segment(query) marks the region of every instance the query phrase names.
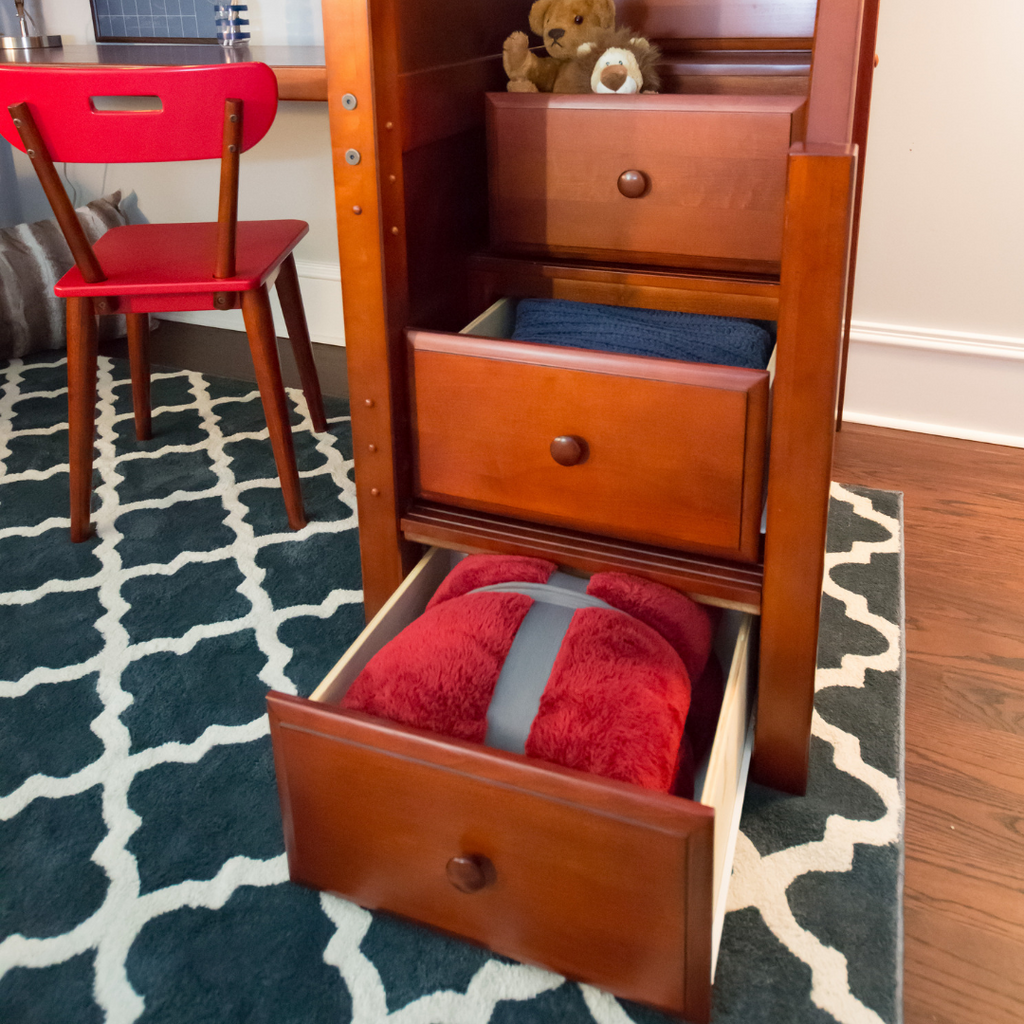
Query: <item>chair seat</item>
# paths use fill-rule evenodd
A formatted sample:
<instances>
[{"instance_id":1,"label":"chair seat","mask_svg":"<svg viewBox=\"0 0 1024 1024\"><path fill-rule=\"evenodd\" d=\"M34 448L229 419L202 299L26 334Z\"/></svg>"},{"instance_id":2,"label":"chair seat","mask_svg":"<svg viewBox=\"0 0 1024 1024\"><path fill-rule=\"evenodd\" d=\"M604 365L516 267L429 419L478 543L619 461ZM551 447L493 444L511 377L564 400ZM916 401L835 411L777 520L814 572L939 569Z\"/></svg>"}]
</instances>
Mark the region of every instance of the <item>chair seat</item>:
<instances>
[{"instance_id":1,"label":"chair seat","mask_svg":"<svg viewBox=\"0 0 1024 1024\"><path fill-rule=\"evenodd\" d=\"M86 283L76 265L53 288L57 297L140 296L162 296L249 291L262 285L308 232L308 224L299 220L275 220L271 221L239 221L237 225L236 272L231 278L215 279L217 223L141 224L116 227L103 234L93 247L107 280L95 283Z\"/></svg>"}]
</instances>

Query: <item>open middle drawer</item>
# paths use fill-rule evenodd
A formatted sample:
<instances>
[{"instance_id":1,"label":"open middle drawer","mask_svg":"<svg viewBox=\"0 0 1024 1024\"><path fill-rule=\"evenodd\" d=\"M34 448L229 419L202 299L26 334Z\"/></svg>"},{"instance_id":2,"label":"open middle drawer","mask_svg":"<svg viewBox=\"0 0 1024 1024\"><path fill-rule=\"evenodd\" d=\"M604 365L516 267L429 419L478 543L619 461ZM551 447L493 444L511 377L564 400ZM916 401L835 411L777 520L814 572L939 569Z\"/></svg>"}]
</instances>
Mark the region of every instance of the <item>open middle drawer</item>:
<instances>
[{"instance_id":1,"label":"open middle drawer","mask_svg":"<svg viewBox=\"0 0 1024 1024\"><path fill-rule=\"evenodd\" d=\"M459 334L409 330L414 488L418 497L639 542L753 562L759 559L769 393L769 371L624 355L506 340L513 332L515 304L502 299Z\"/></svg>"},{"instance_id":2,"label":"open middle drawer","mask_svg":"<svg viewBox=\"0 0 1024 1024\"><path fill-rule=\"evenodd\" d=\"M697 802L384 721L336 706L371 657L419 615L459 554L432 548L309 699L271 692L268 703L291 880L340 894L364 906L394 912L482 944L495 951L696 1020L709 1018L711 982L751 746L750 657L754 617L734 611L724 613L715 648L728 682L710 758L698 771ZM461 891L447 876L448 863L459 857L483 857L494 868L488 884L474 892Z\"/></svg>"}]
</instances>

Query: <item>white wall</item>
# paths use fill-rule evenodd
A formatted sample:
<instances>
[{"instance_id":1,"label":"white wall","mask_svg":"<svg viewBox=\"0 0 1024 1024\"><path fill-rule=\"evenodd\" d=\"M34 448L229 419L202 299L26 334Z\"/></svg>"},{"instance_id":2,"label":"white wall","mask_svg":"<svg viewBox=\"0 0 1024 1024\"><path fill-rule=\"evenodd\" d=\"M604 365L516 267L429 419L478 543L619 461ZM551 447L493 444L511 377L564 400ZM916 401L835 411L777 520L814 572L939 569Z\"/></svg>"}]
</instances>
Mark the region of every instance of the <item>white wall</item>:
<instances>
[{"instance_id":1,"label":"white wall","mask_svg":"<svg viewBox=\"0 0 1024 1024\"><path fill-rule=\"evenodd\" d=\"M966 6L953 0L882 0L867 161L846 407L849 419L1024 446L1024 138L1024 4L1017 0L994 0Z\"/></svg>"}]
</instances>

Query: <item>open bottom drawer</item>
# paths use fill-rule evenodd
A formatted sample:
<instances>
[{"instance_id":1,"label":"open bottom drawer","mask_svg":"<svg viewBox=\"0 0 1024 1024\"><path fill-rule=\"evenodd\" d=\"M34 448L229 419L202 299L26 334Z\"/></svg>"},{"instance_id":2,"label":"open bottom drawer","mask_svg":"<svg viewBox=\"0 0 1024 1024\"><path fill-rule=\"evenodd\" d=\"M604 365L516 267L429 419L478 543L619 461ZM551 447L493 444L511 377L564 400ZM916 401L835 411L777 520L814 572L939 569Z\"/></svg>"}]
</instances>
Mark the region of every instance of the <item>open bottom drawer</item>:
<instances>
[{"instance_id":1,"label":"open bottom drawer","mask_svg":"<svg viewBox=\"0 0 1024 1024\"><path fill-rule=\"evenodd\" d=\"M737 611L725 614L716 645L728 681L720 721L706 770L698 775L699 801L691 801L341 710L336 704L371 657L420 613L458 555L432 548L309 699L270 693L268 704L291 877L294 881L340 894L365 907L393 912L467 938L500 953L698 1021L709 1018L712 975L750 749L749 663L753 618ZM465 893L448 878L452 858L475 858L486 867L483 888Z\"/></svg>"}]
</instances>

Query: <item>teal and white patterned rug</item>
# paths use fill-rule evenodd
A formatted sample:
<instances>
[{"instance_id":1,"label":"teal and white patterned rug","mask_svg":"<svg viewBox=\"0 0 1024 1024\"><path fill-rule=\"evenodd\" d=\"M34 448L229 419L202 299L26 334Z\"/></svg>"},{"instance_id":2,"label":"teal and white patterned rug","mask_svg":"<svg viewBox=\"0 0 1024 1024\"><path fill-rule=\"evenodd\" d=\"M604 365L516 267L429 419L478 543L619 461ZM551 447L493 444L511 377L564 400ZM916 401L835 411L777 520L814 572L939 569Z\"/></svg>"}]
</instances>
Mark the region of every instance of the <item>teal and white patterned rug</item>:
<instances>
[{"instance_id":1,"label":"teal and white patterned rug","mask_svg":"<svg viewBox=\"0 0 1024 1024\"><path fill-rule=\"evenodd\" d=\"M50 355L0 366L0 1021L4 1024L486 1024L652 1024L668 1020L659 1013L288 882L263 700L268 688L307 695L361 628L362 616L349 424L343 403L327 403L331 435L312 435L300 396L292 395L297 453L310 526L296 535L287 528L255 386L177 370L154 374L154 440L134 441L126 364L101 358L93 540L78 546L68 540L66 393L63 362ZM715 1019L722 1024L897 1022L900 1013L902 826L902 590L899 495L834 486L809 794L799 800L751 787L744 816L715 986Z\"/></svg>"}]
</instances>

